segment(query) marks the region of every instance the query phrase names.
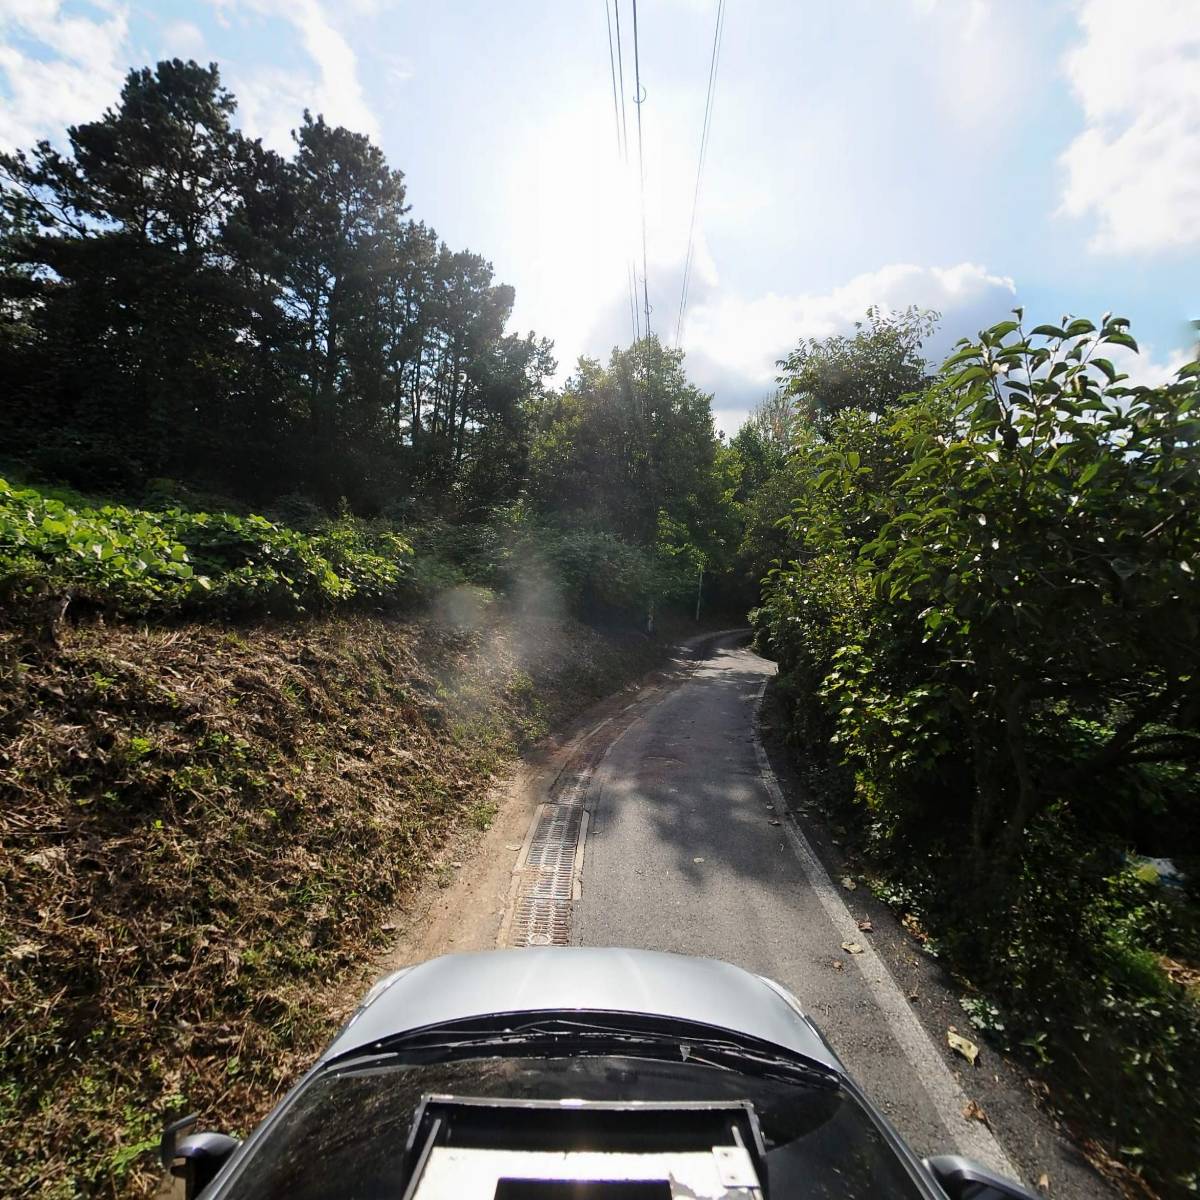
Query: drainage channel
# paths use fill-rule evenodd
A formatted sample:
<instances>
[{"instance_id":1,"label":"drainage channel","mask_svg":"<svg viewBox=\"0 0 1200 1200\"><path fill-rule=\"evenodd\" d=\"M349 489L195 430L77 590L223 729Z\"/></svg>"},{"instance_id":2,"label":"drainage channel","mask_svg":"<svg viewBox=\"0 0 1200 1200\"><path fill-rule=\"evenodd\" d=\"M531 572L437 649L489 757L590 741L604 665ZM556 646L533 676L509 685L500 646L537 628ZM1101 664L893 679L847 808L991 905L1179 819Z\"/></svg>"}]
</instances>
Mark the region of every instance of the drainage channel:
<instances>
[{"instance_id":1,"label":"drainage channel","mask_svg":"<svg viewBox=\"0 0 1200 1200\"><path fill-rule=\"evenodd\" d=\"M504 947L567 945L571 943L572 910L581 893L581 878L588 823L587 802L593 771L607 748L612 733L607 728L615 718L608 717L590 730L581 740L567 764L551 786L547 800L539 806L515 866L507 916L497 943ZM634 703L625 712L639 707Z\"/></svg>"},{"instance_id":2,"label":"drainage channel","mask_svg":"<svg viewBox=\"0 0 1200 1200\"><path fill-rule=\"evenodd\" d=\"M511 947L570 945L572 907L580 892L580 879L587 824L586 799L591 776L590 768L561 778L554 799L539 806L515 870L515 892L511 904L511 918L501 941Z\"/></svg>"}]
</instances>

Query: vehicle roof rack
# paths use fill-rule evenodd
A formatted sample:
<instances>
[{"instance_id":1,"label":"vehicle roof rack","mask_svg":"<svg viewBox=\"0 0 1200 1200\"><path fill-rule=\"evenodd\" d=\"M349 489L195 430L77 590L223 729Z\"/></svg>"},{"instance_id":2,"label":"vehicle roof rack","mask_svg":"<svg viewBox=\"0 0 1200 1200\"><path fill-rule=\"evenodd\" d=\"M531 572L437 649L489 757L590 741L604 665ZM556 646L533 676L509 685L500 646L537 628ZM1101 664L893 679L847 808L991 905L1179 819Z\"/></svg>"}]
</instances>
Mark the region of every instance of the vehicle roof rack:
<instances>
[{"instance_id":1,"label":"vehicle roof rack","mask_svg":"<svg viewBox=\"0 0 1200 1200\"><path fill-rule=\"evenodd\" d=\"M755 1112L749 1103L663 1102L530 1101L429 1095L423 1098L412 1123L405 1150L405 1200L678 1200L685 1197L707 1200L765 1200L763 1160L765 1149Z\"/></svg>"}]
</instances>

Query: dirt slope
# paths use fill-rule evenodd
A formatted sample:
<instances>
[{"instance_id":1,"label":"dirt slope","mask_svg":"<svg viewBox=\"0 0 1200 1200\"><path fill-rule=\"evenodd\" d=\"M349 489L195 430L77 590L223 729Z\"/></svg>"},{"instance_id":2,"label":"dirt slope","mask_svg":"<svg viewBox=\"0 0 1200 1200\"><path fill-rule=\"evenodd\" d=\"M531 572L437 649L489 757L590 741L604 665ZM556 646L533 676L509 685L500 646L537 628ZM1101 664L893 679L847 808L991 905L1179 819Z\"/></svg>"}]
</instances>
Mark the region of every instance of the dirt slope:
<instances>
[{"instance_id":1,"label":"dirt slope","mask_svg":"<svg viewBox=\"0 0 1200 1200\"><path fill-rule=\"evenodd\" d=\"M197 623L169 629L91 626L63 630L61 647L33 641L17 629L0 630L0 1002L0 1194L51 1196L148 1194L156 1181L151 1148L165 1117L196 1109L225 1128L249 1128L329 1033L347 980L388 941L396 907L440 867L446 846L468 826L486 827L494 812L487 788L521 750L598 697L650 668L666 648L635 635L604 636L566 620L498 612L466 594L436 620L406 622L369 616L232 628Z\"/></svg>"}]
</instances>

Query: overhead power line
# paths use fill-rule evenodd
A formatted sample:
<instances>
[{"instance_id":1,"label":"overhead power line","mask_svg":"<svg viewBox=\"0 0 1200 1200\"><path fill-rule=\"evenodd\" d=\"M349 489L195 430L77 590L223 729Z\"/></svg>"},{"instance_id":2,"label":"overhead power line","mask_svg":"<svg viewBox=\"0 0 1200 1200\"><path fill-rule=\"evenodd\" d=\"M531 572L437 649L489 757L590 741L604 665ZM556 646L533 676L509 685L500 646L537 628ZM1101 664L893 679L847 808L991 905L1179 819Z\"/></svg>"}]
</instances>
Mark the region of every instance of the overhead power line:
<instances>
[{"instance_id":1,"label":"overhead power line","mask_svg":"<svg viewBox=\"0 0 1200 1200\"><path fill-rule=\"evenodd\" d=\"M675 334L675 346L680 345L686 311L694 253L695 229L705 161L711 126L725 16L725 0L718 0L714 31L697 169L681 289L680 303Z\"/></svg>"},{"instance_id":2,"label":"overhead power line","mask_svg":"<svg viewBox=\"0 0 1200 1200\"><path fill-rule=\"evenodd\" d=\"M651 334L650 311L648 296L648 265L645 190L645 182L641 109L645 98L640 79L640 59L638 29L637 0L632 1L635 78L635 94L634 101L637 107L637 131L642 240L644 319L645 336L649 339Z\"/></svg>"},{"instance_id":3,"label":"overhead power line","mask_svg":"<svg viewBox=\"0 0 1200 1200\"><path fill-rule=\"evenodd\" d=\"M623 65L620 31L620 17L618 0L612 0L616 19L616 50L614 59L613 19L609 6L609 0L605 0L614 116L618 154L618 158L622 166L622 185L619 190L622 210L625 184L628 174L628 145L624 88ZM636 276L632 261L626 260L626 281L630 309L631 331L635 342L641 337L636 296Z\"/></svg>"},{"instance_id":4,"label":"overhead power line","mask_svg":"<svg viewBox=\"0 0 1200 1200\"><path fill-rule=\"evenodd\" d=\"M621 31L619 0L613 0L613 4L617 39L617 64L619 73L621 126L624 151L624 172L622 186L623 215L628 216L628 194L627 190L629 174L628 139L626 112L626 98L623 68L623 42ZM641 338L641 328L636 296L637 286L636 258L631 254L627 261L627 270L632 304L634 310L635 342Z\"/></svg>"}]
</instances>

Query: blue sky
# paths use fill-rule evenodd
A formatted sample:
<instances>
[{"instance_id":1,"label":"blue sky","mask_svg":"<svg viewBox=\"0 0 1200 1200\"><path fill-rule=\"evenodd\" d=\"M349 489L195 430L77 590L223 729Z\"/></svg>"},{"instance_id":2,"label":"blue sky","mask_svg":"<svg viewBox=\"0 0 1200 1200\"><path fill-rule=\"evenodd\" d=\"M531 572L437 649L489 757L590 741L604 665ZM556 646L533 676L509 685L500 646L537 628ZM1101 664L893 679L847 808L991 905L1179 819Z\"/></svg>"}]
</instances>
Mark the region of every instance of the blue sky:
<instances>
[{"instance_id":1,"label":"blue sky","mask_svg":"<svg viewBox=\"0 0 1200 1200\"><path fill-rule=\"evenodd\" d=\"M1159 380L1182 361L1194 339L1188 321L1200 317L1200 0L729 0L699 221L695 264L683 341L692 378L714 393L718 425L732 433L750 405L771 388L775 360L799 339L849 329L869 304L931 306L945 314L936 352L1021 302L1035 321L1112 309L1130 317L1145 352L1131 368L1137 379ZM283 150L303 106L372 135L406 176L414 215L430 222L452 246L480 250L518 291L513 327L552 337L565 373L579 353L600 354L630 337L625 262L639 245L630 179L616 155L604 0L162 0L0 0L0 145L24 145L96 115L116 97L124 71L171 55L219 62L248 132ZM654 331L674 336L716 0L640 0L650 295ZM627 35L631 0L618 0Z\"/></svg>"}]
</instances>

